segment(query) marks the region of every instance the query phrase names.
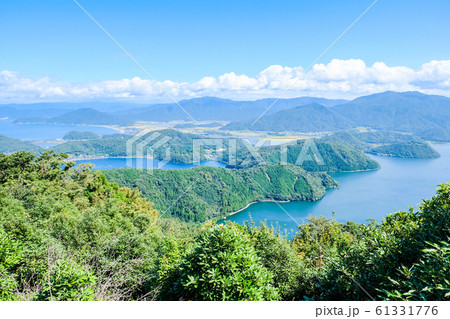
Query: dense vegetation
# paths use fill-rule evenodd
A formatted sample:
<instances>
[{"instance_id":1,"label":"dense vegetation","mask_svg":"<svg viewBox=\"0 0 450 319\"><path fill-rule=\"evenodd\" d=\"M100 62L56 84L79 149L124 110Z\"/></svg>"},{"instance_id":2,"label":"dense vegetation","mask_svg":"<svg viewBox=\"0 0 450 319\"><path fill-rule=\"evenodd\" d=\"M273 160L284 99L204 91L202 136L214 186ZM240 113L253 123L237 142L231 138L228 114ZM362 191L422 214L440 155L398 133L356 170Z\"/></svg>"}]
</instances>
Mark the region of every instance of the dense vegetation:
<instances>
[{"instance_id":1,"label":"dense vegetation","mask_svg":"<svg viewBox=\"0 0 450 319\"><path fill-rule=\"evenodd\" d=\"M322 141L329 142L335 142L345 144L353 148L363 151L367 153L385 156L404 158L435 158L440 156L438 152L433 149L429 144L418 137L414 135L388 131L372 131L362 132L352 130L348 131L338 132L321 138Z\"/></svg>"},{"instance_id":2,"label":"dense vegetation","mask_svg":"<svg viewBox=\"0 0 450 319\"><path fill-rule=\"evenodd\" d=\"M284 161L291 164L299 166L308 171L319 171L334 172L353 171L379 169L379 164L360 151L341 143L327 142L323 142L320 140L298 140L295 144L291 144L284 146L267 146L259 148L260 159L254 157L247 148L242 148L238 149L236 159L236 167L240 168L255 166L259 164L278 164Z\"/></svg>"},{"instance_id":3,"label":"dense vegetation","mask_svg":"<svg viewBox=\"0 0 450 319\"><path fill-rule=\"evenodd\" d=\"M108 179L121 185L133 188L137 187L160 211L166 212L166 216L174 216L186 221L195 222L203 222L208 219L220 217L243 208L251 202L267 200L285 201L290 200L304 200L313 201L324 197L326 188L336 188L338 183L325 173L308 173L301 168L291 165L275 165L273 166L262 166L245 169L232 169L208 167L201 167L183 170L155 170L151 172L144 170L128 169L108 170L104 172Z\"/></svg>"},{"instance_id":4,"label":"dense vegetation","mask_svg":"<svg viewBox=\"0 0 450 319\"><path fill-rule=\"evenodd\" d=\"M426 143L414 142L407 142L403 143L400 143L384 145L375 147L368 151L369 153L379 155L394 157L405 158L436 158L440 156L435 150Z\"/></svg>"},{"instance_id":5,"label":"dense vegetation","mask_svg":"<svg viewBox=\"0 0 450 319\"><path fill-rule=\"evenodd\" d=\"M111 138L100 138L87 140L75 141L69 141L55 146L51 149L57 153L63 153L67 154L72 157L82 157L86 156L103 157L126 157L126 139L119 137L113 137Z\"/></svg>"},{"instance_id":6,"label":"dense vegetation","mask_svg":"<svg viewBox=\"0 0 450 319\"><path fill-rule=\"evenodd\" d=\"M35 154L40 154L43 150L41 147L30 142L12 138L4 135L0 134L0 153L4 153L8 154L16 152L21 150L31 152Z\"/></svg>"},{"instance_id":7,"label":"dense vegetation","mask_svg":"<svg viewBox=\"0 0 450 319\"><path fill-rule=\"evenodd\" d=\"M64 135L63 139L66 140L87 140L100 138L100 136L95 133L88 131L71 131Z\"/></svg>"},{"instance_id":8,"label":"dense vegetation","mask_svg":"<svg viewBox=\"0 0 450 319\"><path fill-rule=\"evenodd\" d=\"M242 140L220 139L222 149L217 149L216 145L207 143L208 139L199 135L184 133L170 129L156 130L144 135L134 142L135 145L145 141L142 155L146 155L151 152L151 156L159 160L166 160L177 163L194 163L194 141L202 141L206 142L200 147L200 160L216 160L226 162L230 168L247 168L261 164L250 151L255 146L246 146ZM313 143L300 141L293 145L289 145L287 151L287 163L298 165L309 171L326 171L330 172L375 169L379 167L377 163L358 150L353 149L341 143L323 142L317 140ZM126 143L130 136L119 134L115 134L96 139L81 141L69 141L52 148L57 153L64 153L73 156L89 156L122 157L127 156ZM281 146L264 146L260 148L256 148L263 161L269 164L281 164L283 150ZM230 144L235 141L236 150L235 163L231 161ZM320 165L312 152L316 148L325 163ZM155 146L164 139L168 141L160 146ZM306 142L306 146L303 154L302 149ZM300 163L299 158L304 158Z\"/></svg>"},{"instance_id":9,"label":"dense vegetation","mask_svg":"<svg viewBox=\"0 0 450 319\"><path fill-rule=\"evenodd\" d=\"M441 185L435 197L422 203L419 209L389 215L379 224L338 223L332 219L314 218L299 227L299 233L291 240L287 240L273 228L266 226L207 223L195 229L173 219L158 219L158 213L151 204L140 197L138 191L120 187L107 181L101 172L63 162L64 156L47 153L37 158L32 154L21 152L8 156L0 154L0 300L371 300L448 300L450 296L450 247L449 243L450 215L450 185Z\"/></svg>"},{"instance_id":10,"label":"dense vegetation","mask_svg":"<svg viewBox=\"0 0 450 319\"><path fill-rule=\"evenodd\" d=\"M64 162L64 156L46 153L36 159L32 154L19 152L10 156L0 155L0 295L1 299L68 300L81 300L133 298L145 284L145 277L155 259L158 242L155 229L151 227L158 215L152 205L139 197L139 192L119 187L115 184L108 183L102 174L81 166L74 168L72 163Z\"/></svg>"},{"instance_id":11,"label":"dense vegetation","mask_svg":"<svg viewBox=\"0 0 450 319\"><path fill-rule=\"evenodd\" d=\"M138 138L133 144L132 155L136 156L136 145L143 142L143 151L141 156L145 156L150 155L155 158L161 160L169 158L171 162L180 163L192 163L194 159L193 154L194 140L202 138L201 136L192 134L184 133L170 129L152 131ZM106 135L100 138L82 141L70 141L56 146L52 149L57 153L64 153L73 156L93 156L116 157L125 157L130 155L127 152L126 143L133 136L122 134ZM211 146L205 145L201 150L201 160L210 158L215 149ZM166 142L158 146L159 142L166 140Z\"/></svg>"}]
</instances>

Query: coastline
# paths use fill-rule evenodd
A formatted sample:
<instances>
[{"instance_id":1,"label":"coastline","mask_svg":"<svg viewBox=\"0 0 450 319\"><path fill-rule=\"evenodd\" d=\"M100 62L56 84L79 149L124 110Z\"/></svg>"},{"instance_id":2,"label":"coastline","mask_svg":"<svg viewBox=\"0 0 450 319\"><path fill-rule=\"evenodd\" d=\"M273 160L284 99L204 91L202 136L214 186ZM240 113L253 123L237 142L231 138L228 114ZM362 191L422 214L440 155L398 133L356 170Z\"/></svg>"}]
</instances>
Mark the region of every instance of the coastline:
<instances>
[{"instance_id":1,"label":"coastline","mask_svg":"<svg viewBox=\"0 0 450 319\"><path fill-rule=\"evenodd\" d=\"M50 123L45 123L47 122L39 123L30 123L22 122L18 122L13 124L20 125L46 125L65 126L70 126L89 127L98 127L109 128L118 131L123 134L125 133L125 131L124 127L111 125L99 125L79 124L70 124ZM9 118L5 118L3 119L7 119Z\"/></svg>"},{"instance_id":2,"label":"coastline","mask_svg":"<svg viewBox=\"0 0 450 319\"><path fill-rule=\"evenodd\" d=\"M265 202L283 203L285 203L294 202L291 200L282 201L268 200L261 200L259 201L254 201L249 203L244 207L236 211L230 213L225 216L225 217L221 219L224 220L228 217L236 214L246 209L252 205L253 204Z\"/></svg>"},{"instance_id":3,"label":"coastline","mask_svg":"<svg viewBox=\"0 0 450 319\"><path fill-rule=\"evenodd\" d=\"M90 160L109 159L125 159L132 158L132 159L136 158L140 158L144 159L144 158L148 159L152 159L152 157L147 157L127 156L113 156L115 157L107 156L97 156L93 155L95 156L80 156L70 157L66 160L69 161L79 161Z\"/></svg>"}]
</instances>

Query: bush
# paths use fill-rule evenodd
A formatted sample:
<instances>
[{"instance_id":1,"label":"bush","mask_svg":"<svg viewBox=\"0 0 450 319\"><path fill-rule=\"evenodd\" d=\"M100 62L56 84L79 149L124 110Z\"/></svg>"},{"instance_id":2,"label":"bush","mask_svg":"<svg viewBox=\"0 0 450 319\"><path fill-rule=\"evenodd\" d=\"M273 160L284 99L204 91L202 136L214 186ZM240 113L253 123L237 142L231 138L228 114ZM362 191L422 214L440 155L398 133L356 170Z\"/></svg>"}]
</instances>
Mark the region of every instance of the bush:
<instances>
[{"instance_id":1,"label":"bush","mask_svg":"<svg viewBox=\"0 0 450 319\"><path fill-rule=\"evenodd\" d=\"M190 252L182 263L181 270L182 297L195 300L275 300L279 298L278 290L273 286L273 274L264 267L261 259L257 254L248 235L241 226L231 223L224 225L208 225L196 240L196 247Z\"/></svg>"}]
</instances>

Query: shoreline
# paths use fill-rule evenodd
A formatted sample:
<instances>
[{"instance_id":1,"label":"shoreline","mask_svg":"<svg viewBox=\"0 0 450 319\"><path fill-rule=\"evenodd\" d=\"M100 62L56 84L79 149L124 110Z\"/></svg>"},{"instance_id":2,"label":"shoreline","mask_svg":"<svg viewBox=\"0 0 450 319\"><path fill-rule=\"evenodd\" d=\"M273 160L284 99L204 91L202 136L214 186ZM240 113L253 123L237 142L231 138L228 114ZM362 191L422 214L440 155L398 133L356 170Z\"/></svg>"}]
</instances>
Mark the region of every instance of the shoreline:
<instances>
[{"instance_id":1,"label":"shoreline","mask_svg":"<svg viewBox=\"0 0 450 319\"><path fill-rule=\"evenodd\" d=\"M244 207L236 211L230 213L221 220L224 220L230 216L234 215L246 209L252 205L258 203L268 202L281 203L286 203L293 202L293 200L280 201L272 200L262 200L258 201L254 201L249 203Z\"/></svg>"},{"instance_id":2,"label":"shoreline","mask_svg":"<svg viewBox=\"0 0 450 319\"><path fill-rule=\"evenodd\" d=\"M129 158L133 159L137 158L142 159L152 159L152 157L147 157L127 156L117 156L113 157L107 156L97 156L93 155L95 156L80 156L70 157L66 160L69 161L79 161L90 160L109 159L129 159Z\"/></svg>"},{"instance_id":3,"label":"shoreline","mask_svg":"<svg viewBox=\"0 0 450 319\"><path fill-rule=\"evenodd\" d=\"M98 127L109 128L118 131L123 134L125 134L125 130L124 127L119 126L107 125L99 125L79 124L69 124L49 123L44 123L46 122L40 123L35 123L17 122L19 123L14 123L12 124L19 125L45 125L64 126L69 126L88 127Z\"/></svg>"}]
</instances>

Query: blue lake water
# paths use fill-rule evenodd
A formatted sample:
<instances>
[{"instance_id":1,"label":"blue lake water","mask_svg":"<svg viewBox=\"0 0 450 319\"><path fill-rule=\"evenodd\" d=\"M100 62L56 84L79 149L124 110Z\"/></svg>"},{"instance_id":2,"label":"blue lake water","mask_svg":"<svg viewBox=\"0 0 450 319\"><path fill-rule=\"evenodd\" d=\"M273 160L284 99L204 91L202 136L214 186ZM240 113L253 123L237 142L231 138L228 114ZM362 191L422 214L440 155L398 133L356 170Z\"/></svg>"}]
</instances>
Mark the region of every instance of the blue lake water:
<instances>
[{"instance_id":1,"label":"blue lake water","mask_svg":"<svg viewBox=\"0 0 450 319\"><path fill-rule=\"evenodd\" d=\"M87 163L91 163L95 165L95 169L103 170L110 169L116 169L128 167L129 168L149 168L172 169L186 169L199 166L224 167L227 165L224 163L213 161L204 161L197 164L168 163L164 163L155 159L138 159L134 158L130 159L122 158L107 158L103 159L79 160L75 162L78 164Z\"/></svg>"},{"instance_id":2,"label":"blue lake water","mask_svg":"<svg viewBox=\"0 0 450 319\"><path fill-rule=\"evenodd\" d=\"M326 195L321 200L314 202L301 202L279 203L280 207L275 203L266 202L253 204L246 209L234 215L229 216L226 220L242 223L249 220L249 213L254 222L266 221L268 223L278 223L279 228L291 231L296 229L297 223L302 224L308 216L322 216L331 217L334 213L336 220L344 222L350 220L356 222L364 222L368 219L374 219L379 221L387 215L400 210L407 210L411 206L415 206L423 200L433 196L438 184L450 182L450 144L444 144L432 145L442 156L436 159L400 159L375 156L370 156L381 164L381 169L374 171L332 174L339 183L341 188L327 191ZM291 219L287 213L294 218L296 222Z\"/></svg>"},{"instance_id":3,"label":"blue lake water","mask_svg":"<svg viewBox=\"0 0 450 319\"><path fill-rule=\"evenodd\" d=\"M8 119L6 120L0 120L0 134L6 135L6 136L23 140L35 141L54 140L62 138L68 131L90 131L100 135L117 133L118 131L114 129L105 127L93 126L58 125L40 124L14 124L12 120Z\"/></svg>"}]
</instances>

